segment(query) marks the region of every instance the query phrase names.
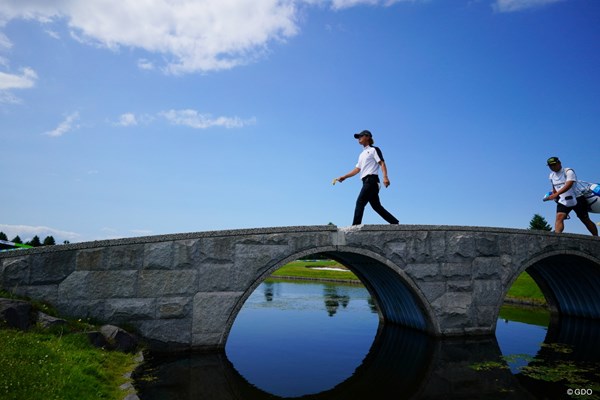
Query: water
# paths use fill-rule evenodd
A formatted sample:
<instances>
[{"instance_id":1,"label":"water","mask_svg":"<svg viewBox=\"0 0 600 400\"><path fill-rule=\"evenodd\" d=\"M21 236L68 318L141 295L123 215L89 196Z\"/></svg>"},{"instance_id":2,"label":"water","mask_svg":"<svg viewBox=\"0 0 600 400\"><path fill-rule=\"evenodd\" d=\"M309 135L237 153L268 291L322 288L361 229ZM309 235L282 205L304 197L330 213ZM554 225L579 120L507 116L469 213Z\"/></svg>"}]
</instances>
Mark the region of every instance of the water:
<instances>
[{"instance_id":1,"label":"water","mask_svg":"<svg viewBox=\"0 0 600 400\"><path fill-rule=\"evenodd\" d=\"M497 325L496 337L443 340L435 340L420 332L393 326L380 326L377 311L366 289L361 286L318 283L269 281L260 285L247 301L235 322L227 342L225 354L179 356L167 358L150 356L149 361L136 379L140 399L267 399L290 398L315 399L397 399L422 398L429 399L474 398L511 399L597 398L600 393L600 328L596 322L566 319L551 325L548 313L509 308L503 310ZM568 390L585 391L585 397L569 396Z\"/></svg>"},{"instance_id":2,"label":"water","mask_svg":"<svg viewBox=\"0 0 600 400\"><path fill-rule=\"evenodd\" d=\"M236 320L227 343L226 354L235 367L246 379L265 391L282 396L298 396L309 393L318 393L349 377L361 363L375 337L378 324L378 316L370 304L368 293L362 287L303 283L281 283L267 282L250 296Z\"/></svg>"}]
</instances>

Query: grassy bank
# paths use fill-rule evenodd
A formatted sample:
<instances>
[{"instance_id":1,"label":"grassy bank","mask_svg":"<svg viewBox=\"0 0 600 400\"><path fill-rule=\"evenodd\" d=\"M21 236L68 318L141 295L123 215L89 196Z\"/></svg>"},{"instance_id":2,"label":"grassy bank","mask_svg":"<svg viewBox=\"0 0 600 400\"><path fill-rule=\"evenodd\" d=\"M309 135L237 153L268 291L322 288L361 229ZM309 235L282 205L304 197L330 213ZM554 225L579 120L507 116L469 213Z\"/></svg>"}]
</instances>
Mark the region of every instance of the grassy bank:
<instances>
[{"instance_id":1,"label":"grassy bank","mask_svg":"<svg viewBox=\"0 0 600 400\"><path fill-rule=\"evenodd\" d=\"M79 321L70 321L66 326L49 329L35 327L26 332L7 328L0 329L0 399L15 400L78 399L95 399L122 400L128 393L119 387L131 380L123 376L136 366L136 355L104 350L92 346L87 337L86 331L94 327Z\"/></svg>"},{"instance_id":2,"label":"grassy bank","mask_svg":"<svg viewBox=\"0 0 600 400\"><path fill-rule=\"evenodd\" d=\"M527 272L523 272L514 283L507 294L507 299L516 302L524 302L539 305L545 305L546 301L544 296L532 277Z\"/></svg>"},{"instance_id":3,"label":"grassy bank","mask_svg":"<svg viewBox=\"0 0 600 400\"><path fill-rule=\"evenodd\" d=\"M278 278L314 279L335 280L347 280L353 282L359 282L358 277L353 273L335 261L329 260L319 260L317 261L295 261L286 265L274 272L272 276ZM513 302L540 305L545 305L545 299L539 288L530 275L524 272L517 279L507 294L507 300ZM319 268L333 268L325 270Z\"/></svg>"},{"instance_id":4,"label":"grassy bank","mask_svg":"<svg viewBox=\"0 0 600 400\"><path fill-rule=\"evenodd\" d=\"M34 332L24 332L5 329L0 331L0 340L2 347L0 354L0 398L17 400L76 399L123 399L127 393L118 387L127 382L124 374L135 366L132 355L93 348L84 334L72 334L62 335Z\"/></svg>"}]
</instances>

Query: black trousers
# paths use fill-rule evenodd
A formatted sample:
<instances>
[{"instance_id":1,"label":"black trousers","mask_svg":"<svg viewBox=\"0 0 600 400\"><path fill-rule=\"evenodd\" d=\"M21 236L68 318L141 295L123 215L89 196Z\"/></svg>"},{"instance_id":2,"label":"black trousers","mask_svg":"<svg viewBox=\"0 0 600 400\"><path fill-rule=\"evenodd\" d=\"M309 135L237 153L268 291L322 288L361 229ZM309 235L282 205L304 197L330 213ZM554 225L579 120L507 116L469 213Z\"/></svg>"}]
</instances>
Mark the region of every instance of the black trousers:
<instances>
[{"instance_id":1,"label":"black trousers","mask_svg":"<svg viewBox=\"0 0 600 400\"><path fill-rule=\"evenodd\" d=\"M356 202L356 205L354 214L353 225L361 225L365 207L369 203L373 209L375 211L386 221L391 224L399 224L398 220L381 205L378 193L379 193L379 179L378 175L368 175L363 178L363 185Z\"/></svg>"}]
</instances>

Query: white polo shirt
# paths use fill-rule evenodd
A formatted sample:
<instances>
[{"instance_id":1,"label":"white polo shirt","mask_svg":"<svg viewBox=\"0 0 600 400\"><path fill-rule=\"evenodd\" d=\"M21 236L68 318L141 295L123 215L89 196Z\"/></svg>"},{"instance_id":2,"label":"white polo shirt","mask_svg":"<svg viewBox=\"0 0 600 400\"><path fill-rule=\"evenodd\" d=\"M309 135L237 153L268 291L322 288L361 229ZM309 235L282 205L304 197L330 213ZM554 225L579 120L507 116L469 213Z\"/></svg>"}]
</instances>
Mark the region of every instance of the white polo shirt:
<instances>
[{"instance_id":1,"label":"white polo shirt","mask_svg":"<svg viewBox=\"0 0 600 400\"><path fill-rule=\"evenodd\" d=\"M378 174L379 166L379 162L384 161L382 153L380 149L376 147L372 146L366 146L363 150L359 156L358 161L356 168L360 169L361 173L361 179L368 175L374 175Z\"/></svg>"},{"instance_id":2,"label":"white polo shirt","mask_svg":"<svg viewBox=\"0 0 600 400\"><path fill-rule=\"evenodd\" d=\"M568 181L574 181L575 183L569 190L561 194L558 200L558 202L568 207L574 207L577 203L576 196L577 198L576 186L577 178L573 169L569 168L563 168L556 172L550 172L549 178L555 190L558 191L563 188Z\"/></svg>"}]
</instances>

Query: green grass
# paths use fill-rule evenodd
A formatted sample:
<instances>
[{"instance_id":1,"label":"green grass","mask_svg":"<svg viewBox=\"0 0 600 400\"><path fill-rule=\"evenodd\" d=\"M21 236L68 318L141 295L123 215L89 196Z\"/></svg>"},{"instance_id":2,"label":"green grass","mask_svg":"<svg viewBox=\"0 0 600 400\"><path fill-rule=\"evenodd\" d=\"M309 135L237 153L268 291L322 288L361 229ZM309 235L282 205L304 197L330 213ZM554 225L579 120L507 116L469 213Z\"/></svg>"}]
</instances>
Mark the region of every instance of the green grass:
<instances>
[{"instance_id":1,"label":"green grass","mask_svg":"<svg viewBox=\"0 0 600 400\"><path fill-rule=\"evenodd\" d=\"M527 272L523 272L514 283L507 294L507 298L514 300L523 300L532 302L541 305L547 304L545 298L541 291L531 276Z\"/></svg>"},{"instance_id":2,"label":"green grass","mask_svg":"<svg viewBox=\"0 0 600 400\"><path fill-rule=\"evenodd\" d=\"M359 282L358 277L353 273L338 263L332 260L306 261L299 260L289 263L273 273L271 277L289 277L311 279L323 279L346 280ZM313 269L319 267L341 268L345 270L343 271L319 270Z\"/></svg>"},{"instance_id":3,"label":"green grass","mask_svg":"<svg viewBox=\"0 0 600 400\"><path fill-rule=\"evenodd\" d=\"M119 387L131 381L123 375L134 369L137 364L136 355L100 349L90 344L86 332L97 329L85 321L77 320L66 320L68 324L50 329L46 329L36 326L27 331L5 328L0 328L0 400L91 399L121 400L129 393ZM57 317L53 308L43 303L30 301L35 309ZM0 290L0 297L20 299L19 297Z\"/></svg>"},{"instance_id":4,"label":"green grass","mask_svg":"<svg viewBox=\"0 0 600 400\"><path fill-rule=\"evenodd\" d=\"M0 355L0 398L16 400L77 399L122 399L127 394L118 387L128 381L123 375L132 369L135 364L132 355L118 352L110 352L92 347L84 333L60 335L51 333L33 332L25 332L3 328L0 332L0 341L2 348Z\"/></svg>"}]
</instances>

